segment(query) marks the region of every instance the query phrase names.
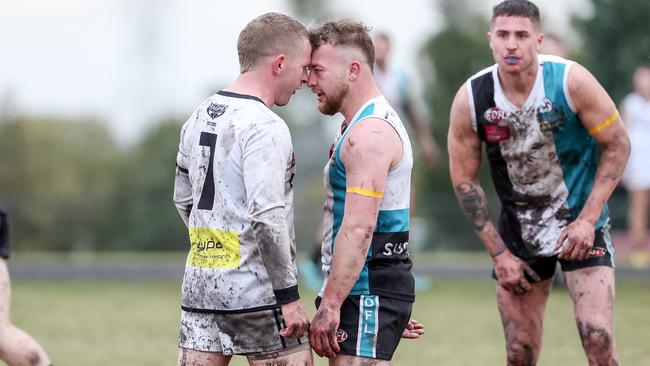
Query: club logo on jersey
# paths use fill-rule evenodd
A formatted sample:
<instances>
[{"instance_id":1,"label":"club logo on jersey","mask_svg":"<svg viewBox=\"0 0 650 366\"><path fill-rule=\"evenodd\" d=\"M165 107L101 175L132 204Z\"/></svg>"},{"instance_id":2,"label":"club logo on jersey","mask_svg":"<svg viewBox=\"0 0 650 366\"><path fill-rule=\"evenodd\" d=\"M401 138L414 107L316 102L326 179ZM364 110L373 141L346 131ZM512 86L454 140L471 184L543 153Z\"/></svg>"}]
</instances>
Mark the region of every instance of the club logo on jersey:
<instances>
[{"instance_id":1,"label":"club logo on jersey","mask_svg":"<svg viewBox=\"0 0 650 366\"><path fill-rule=\"evenodd\" d=\"M601 257L605 256L607 252L605 248L593 247L589 253L590 258L591 257Z\"/></svg>"},{"instance_id":2,"label":"club logo on jersey","mask_svg":"<svg viewBox=\"0 0 650 366\"><path fill-rule=\"evenodd\" d=\"M211 103L208 107L207 110L208 115L213 119L214 119L224 114L228 107L227 105Z\"/></svg>"},{"instance_id":3,"label":"club logo on jersey","mask_svg":"<svg viewBox=\"0 0 650 366\"><path fill-rule=\"evenodd\" d=\"M348 334L342 329L337 329L336 336L337 343L339 343L343 342L348 339Z\"/></svg>"},{"instance_id":4,"label":"club logo on jersey","mask_svg":"<svg viewBox=\"0 0 650 366\"><path fill-rule=\"evenodd\" d=\"M552 103L552 101L547 98L544 98L544 104L538 108L537 117L539 124L541 132L555 130L564 125L565 121L563 115L563 108Z\"/></svg>"},{"instance_id":5,"label":"club logo on jersey","mask_svg":"<svg viewBox=\"0 0 650 366\"><path fill-rule=\"evenodd\" d=\"M496 107L493 107L484 112L484 117L488 122L493 123L498 123L504 120L507 116L507 112L503 111Z\"/></svg>"}]
</instances>

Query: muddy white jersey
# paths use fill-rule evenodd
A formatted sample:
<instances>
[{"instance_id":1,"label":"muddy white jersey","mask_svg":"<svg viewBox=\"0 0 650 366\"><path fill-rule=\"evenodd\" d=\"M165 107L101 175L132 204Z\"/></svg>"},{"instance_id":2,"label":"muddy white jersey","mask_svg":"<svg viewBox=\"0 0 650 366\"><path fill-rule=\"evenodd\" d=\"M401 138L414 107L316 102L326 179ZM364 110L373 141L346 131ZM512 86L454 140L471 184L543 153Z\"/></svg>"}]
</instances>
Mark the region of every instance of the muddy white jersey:
<instances>
[{"instance_id":1,"label":"muddy white jersey","mask_svg":"<svg viewBox=\"0 0 650 366\"><path fill-rule=\"evenodd\" d=\"M203 102L182 127L177 163L174 196L174 201L188 229L190 246L182 286L182 308L187 311L214 312L236 312L262 310L297 299L297 290L293 217L293 179L295 171L295 160L288 126L257 97L221 91Z\"/></svg>"},{"instance_id":2,"label":"muddy white jersey","mask_svg":"<svg viewBox=\"0 0 650 366\"><path fill-rule=\"evenodd\" d=\"M485 145L495 187L502 204L499 231L509 249L521 257L540 256L551 256L557 254L556 244L562 230L579 215L591 191L600 159L600 149L579 118L568 90L567 81L570 69L574 62L555 56L539 55L537 76L530 94L520 109L508 100L500 84L497 64L485 69L470 78L467 83L468 99L473 126ZM601 228L608 220L608 209L606 205L595 228Z\"/></svg>"}]
</instances>

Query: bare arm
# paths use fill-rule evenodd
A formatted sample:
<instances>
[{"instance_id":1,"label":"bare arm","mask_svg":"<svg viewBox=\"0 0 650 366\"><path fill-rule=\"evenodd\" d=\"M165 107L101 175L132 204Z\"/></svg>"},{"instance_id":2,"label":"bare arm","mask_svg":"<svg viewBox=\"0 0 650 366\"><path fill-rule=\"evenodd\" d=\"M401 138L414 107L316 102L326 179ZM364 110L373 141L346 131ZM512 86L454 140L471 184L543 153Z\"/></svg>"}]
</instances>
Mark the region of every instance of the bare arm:
<instances>
[{"instance_id":1,"label":"bare arm","mask_svg":"<svg viewBox=\"0 0 650 366\"><path fill-rule=\"evenodd\" d=\"M630 151L630 143L622 121L618 114L615 104L604 89L588 70L580 65L576 64L570 68L568 79L568 88L579 118L601 148L602 152L592 189L582 210L577 219L567 227L559 238L557 246L561 246L566 238L570 240L558 257L569 260L582 260L586 258L593 245L593 236L594 228L607 201L618 184L625 168Z\"/></svg>"},{"instance_id":2,"label":"bare arm","mask_svg":"<svg viewBox=\"0 0 650 366\"><path fill-rule=\"evenodd\" d=\"M401 160L402 148L399 137L392 127L382 120L370 118L357 123L349 133L341 151L341 157L346 169L346 182L347 190L344 215L340 229L336 237L331 270L321 303L310 328L311 344L317 354L322 356L333 357L339 349L335 335L339 322L341 305L357 280L364 265L374 232L382 196L390 167Z\"/></svg>"},{"instance_id":3,"label":"bare arm","mask_svg":"<svg viewBox=\"0 0 650 366\"><path fill-rule=\"evenodd\" d=\"M494 262L496 275L500 285L506 289L521 293L525 292L531 288L523 273L527 273L534 279L539 278L525 263L510 253L495 226L490 219L490 213L485 194L478 180L478 176L481 159L481 142L479 137L472 127L466 87L464 84L457 93L452 105L448 138L448 148L450 160L450 174L455 193L463 211L471 223Z\"/></svg>"}]
</instances>

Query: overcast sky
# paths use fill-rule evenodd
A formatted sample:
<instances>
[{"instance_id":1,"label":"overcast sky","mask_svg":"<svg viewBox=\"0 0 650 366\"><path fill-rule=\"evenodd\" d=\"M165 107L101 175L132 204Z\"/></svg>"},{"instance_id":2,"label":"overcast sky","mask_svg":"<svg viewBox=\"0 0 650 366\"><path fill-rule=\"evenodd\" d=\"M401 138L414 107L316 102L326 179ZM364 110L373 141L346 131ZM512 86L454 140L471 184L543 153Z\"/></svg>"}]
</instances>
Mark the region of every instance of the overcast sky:
<instances>
[{"instance_id":1,"label":"overcast sky","mask_svg":"<svg viewBox=\"0 0 650 366\"><path fill-rule=\"evenodd\" d=\"M238 70L236 39L239 32L251 19L267 11L278 11L292 15L292 10L285 0L248 0L236 1L190 0L1 0L0 8L0 106L12 105L14 113L31 115L90 116L106 121L117 138L126 143L137 140L145 129L158 118L172 113L185 118L201 100L236 77ZM442 25L434 0L373 1L369 0L330 0L327 5L333 13L355 17L377 30L387 31L394 36L394 63L412 72L416 71L417 53L423 42ZM538 0L546 25L552 25L556 32L567 32L569 12L586 13L587 0L572 1ZM496 2L476 0L476 4L485 8L486 17Z\"/></svg>"}]
</instances>

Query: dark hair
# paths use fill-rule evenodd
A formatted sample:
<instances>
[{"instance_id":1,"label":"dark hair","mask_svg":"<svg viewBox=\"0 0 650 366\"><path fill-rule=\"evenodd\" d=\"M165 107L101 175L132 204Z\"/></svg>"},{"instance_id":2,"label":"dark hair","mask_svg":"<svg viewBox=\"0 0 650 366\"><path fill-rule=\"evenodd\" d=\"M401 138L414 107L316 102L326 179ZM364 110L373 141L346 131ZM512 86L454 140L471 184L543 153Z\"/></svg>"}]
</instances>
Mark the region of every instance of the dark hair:
<instances>
[{"instance_id":1,"label":"dark hair","mask_svg":"<svg viewBox=\"0 0 650 366\"><path fill-rule=\"evenodd\" d=\"M539 26L541 23L540 13L538 7L528 0L506 0L493 7L492 24L493 24L498 16L509 16L529 18L533 24Z\"/></svg>"},{"instance_id":2,"label":"dark hair","mask_svg":"<svg viewBox=\"0 0 650 366\"><path fill-rule=\"evenodd\" d=\"M283 52L288 52L296 48L295 45L303 39L308 39L308 33L306 29L300 22L289 16L278 13L271 12L262 15L249 22L239 35L237 46L240 65L240 72L244 73L251 70L261 58Z\"/></svg>"},{"instance_id":3,"label":"dark hair","mask_svg":"<svg viewBox=\"0 0 650 366\"><path fill-rule=\"evenodd\" d=\"M309 30L310 39L313 49L317 49L322 45L328 43L334 46L348 46L356 48L362 51L366 58L369 65L372 71L375 60L375 49L371 38L369 35L370 28L359 22L349 19L341 19L328 22L313 28Z\"/></svg>"}]
</instances>

